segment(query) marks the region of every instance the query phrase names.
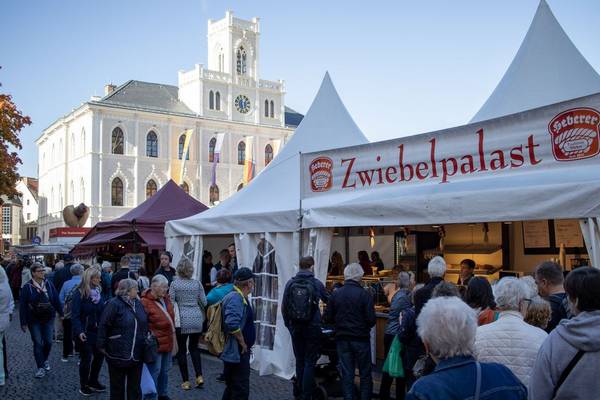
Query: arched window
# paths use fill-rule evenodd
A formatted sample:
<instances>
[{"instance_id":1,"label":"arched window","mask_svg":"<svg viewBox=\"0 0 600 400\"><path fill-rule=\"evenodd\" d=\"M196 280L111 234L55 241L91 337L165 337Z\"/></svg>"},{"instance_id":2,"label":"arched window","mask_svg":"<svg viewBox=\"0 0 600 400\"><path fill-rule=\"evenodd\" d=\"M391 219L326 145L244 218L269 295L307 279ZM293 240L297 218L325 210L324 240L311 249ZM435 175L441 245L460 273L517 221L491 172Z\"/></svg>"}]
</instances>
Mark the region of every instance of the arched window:
<instances>
[{"instance_id":1,"label":"arched window","mask_svg":"<svg viewBox=\"0 0 600 400\"><path fill-rule=\"evenodd\" d=\"M85 154L86 151L85 147L86 137L85 133L85 129L82 128L81 137L81 144L80 149L82 154Z\"/></svg>"},{"instance_id":2,"label":"arched window","mask_svg":"<svg viewBox=\"0 0 600 400\"><path fill-rule=\"evenodd\" d=\"M217 111L220 111L221 109L221 98L220 93L218 90L215 95L215 107Z\"/></svg>"},{"instance_id":3,"label":"arched window","mask_svg":"<svg viewBox=\"0 0 600 400\"><path fill-rule=\"evenodd\" d=\"M212 91L213 90L209 91L209 109L212 110L215 108L214 101L215 103L214 92Z\"/></svg>"},{"instance_id":4,"label":"arched window","mask_svg":"<svg viewBox=\"0 0 600 400\"><path fill-rule=\"evenodd\" d=\"M178 159L182 159L183 157L183 153L185 145L186 136L187 135L183 134L179 137L178 157ZM189 160L189 147L188 150L186 153L186 160Z\"/></svg>"},{"instance_id":5,"label":"arched window","mask_svg":"<svg viewBox=\"0 0 600 400\"><path fill-rule=\"evenodd\" d=\"M224 58L223 49L221 49L218 56L219 68L219 72L224 72Z\"/></svg>"},{"instance_id":6,"label":"arched window","mask_svg":"<svg viewBox=\"0 0 600 400\"><path fill-rule=\"evenodd\" d=\"M183 190L185 193L189 194L189 185L185 182L183 182L180 186Z\"/></svg>"},{"instance_id":7,"label":"arched window","mask_svg":"<svg viewBox=\"0 0 600 400\"><path fill-rule=\"evenodd\" d=\"M274 101L271 100L270 103L270 117L273 118L274 118Z\"/></svg>"},{"instance_id":8,"label":"arched window","mask_svg":"<svg viewBox=\"0 0 600 400\"><path fill-rule=\"evenodd\" d=\"M147 135L146 142L146 155L149 157L158 157L158 139L156 134L154 131L150 131Z\"/></svg>"},{"instance_id":9,"label":"arched window","mask_svg":"<svg viewBox=\"0 0 600 400\"><path fill-rule=\"evenodd\" d=\"M271 145L269 144L267 144L265 148L265 166L269 164L273 159L273 149Z\"/></svg>"},{"instance_id":10,"label":"arched window","mask_svg":"<svg viewBox=\"0 0 600 400\"><path fill-rule=\"evenodd\" d=\"M85 203L85 182L83 178L82 177L80 184L80 201L83 203Z\"/></svg>"},{"instance_id":11,"label":"arched window","mask_svg":"<svg viewBox=\"0 0 600 400\"><path fill-rule=\"evenodd\" d=\"M61 211L62 211L63 207L63 193L62 186L63 185L59 184L58 189L58 194L57 192L58 198L58 210Z\"/></svg>"},{"instance_id":12,"label":"arched window","mask_svg":"<svg viewBox=\"0 0 600 400\"><path fill-rule=\"evenodd\" d=\"M219 201L219 189L217 185L211 185L209 189L209 204L212 205Z\"/></svg>"},{"instance_id":13,"label":"arched window","mask_svg":"<svg viewBox=\"0 0 600 400\"><path fill-rule=\"evenodd\" d=\"M244 141L241 141L238 145L238 165L244 165L245 161L245 154L246 146Z\"/></svg>"},{"instance_id":14,"label":"arched window","mask_svg":"<svg viewBox=\"0 0 600 400\"><path fill-rule=\"evenodd\" d=\"M242 188L243 190L244 184L243 182L239 184L237 188L237 191L240 191Z\"/></svg>"},{"instance_id":15,"label":"arched window","mask_svg":"<svg viewBox=\"0 0 600 400\"><path fill-rule=\"evenodd\" d=\"M237 51L236 54L236 69L238 74L241 75L245 75L247 70L246 62L247 60L246 51L243 46L240 46Z\"/></svg>"},{"instance_id":16,"label":"arched window","mask_svg":"<svg viewBox=\"0 0 600 400\"><path fill-rule=\"evenodd\" d=\"M264 115L265 117L269 117L269 101L267 100L265 100L264 105Z\"/></svg>"},{"instance_id":17,"label":"arched window","mask_svg":"<svg viewBox=\"0 0 600 400\"><path fill-rule=\"evenodd\" d=\"M111 151L114 154L124 154L124 137L123 132L120 127L116 127L112 132Z\"/></svg>"},{"instance_id":18,"label":"arched window","mask_svg":"<svg viewBox=\"0 0 600 400\"><path fill-rule=\"evenodd\" d=\"M156 182L152 179L151 179L147 182L146 187L146 197L147 199L154 195L157 191L157 186Z\"/></svg>"},{"instance_id":19,"label":"arched window","mask_svg":"<svg viewBox=\"0 0 600 400\"><path fill-rule=\"evenodd\" d=\"M70 186L69 200L71 204L75 205L75 191L73 179L72 181L71 179Z\"/></svg>"},{"instance_id":20,"label":"arched window","mask_svg":"<svg viewBox=\"0 0 600 400\"><path fill-rule=\"evenodd\" d=\"M76 154L75 155L76 150L75 135L73 132L71 135L71 153L70 155L71 159L75 158Z\"/></svg>"},{"instance_id":21,"label":"arched window","mask_svg":"<svg viewBox=\"0 0 600 400\"><path fill-rule=\"evenodd\" d=\"M54 189L52 186L51 190L50 199L49 204L50 202L50 212L54 212L55 202L54 193Z\"/></svg>"},{"instance_id":22,"label":"arched window","mask_svg":"<svg viewBox=\"0 0 600 400\"><path fill-rule=\"evenodd\" d=\"M124 202L123 203L124 198L123 193L123 183L121 179L117 177L115 178L114 178L111 184L111 205L114 206L123 206Z\"/></svg>"},{"instance_id":23,"label":"arched window","mask_svg":"<svg viewBox=\"0 0 600 400\"><path fill-rule=\"evenodd\" d=\"M216 143L216 138L213 137L209 142L209 151L208 158L209 162L213 162L215 161L214 159Z\"/></svg>"}]
</instances>

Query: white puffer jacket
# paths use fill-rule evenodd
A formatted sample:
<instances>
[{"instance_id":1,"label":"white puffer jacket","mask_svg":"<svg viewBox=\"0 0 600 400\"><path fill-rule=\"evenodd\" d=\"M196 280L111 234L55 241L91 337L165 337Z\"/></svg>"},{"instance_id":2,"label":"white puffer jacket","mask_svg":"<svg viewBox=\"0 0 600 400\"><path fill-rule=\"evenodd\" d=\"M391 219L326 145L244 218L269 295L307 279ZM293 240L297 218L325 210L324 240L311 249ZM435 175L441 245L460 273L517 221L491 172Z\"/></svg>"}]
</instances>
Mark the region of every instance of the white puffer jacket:
<instances>
[{"instance_id":1,"label":"white puffer jacket","mask_svg":"<svg viewBox=\"0 0 600 400\"><path fill-rule=\"evenodd\" d=\"M482 362L493 362L501 364L509 368L521 381L524 385L528 385L534 363L539 349L547 336L545 331L526 323L522 315L516 311L505 311L500 313L498 320L492 323L478 327L475 344L475 351L477 359Z\"/></svg>"}]
</instances>

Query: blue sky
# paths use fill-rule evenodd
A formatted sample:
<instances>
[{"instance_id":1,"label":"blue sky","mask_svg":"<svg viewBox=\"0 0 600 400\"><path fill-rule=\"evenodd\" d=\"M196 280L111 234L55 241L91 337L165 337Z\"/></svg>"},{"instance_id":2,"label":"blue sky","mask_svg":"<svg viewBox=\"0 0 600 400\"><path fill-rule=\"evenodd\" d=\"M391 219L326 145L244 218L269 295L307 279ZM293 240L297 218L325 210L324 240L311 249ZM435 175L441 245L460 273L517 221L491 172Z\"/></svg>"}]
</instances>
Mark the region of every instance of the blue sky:
<instances>
[{"instance_id":1,"label":"blue sky","mask_svg":"<svg viewBox=\"0 0 600 400\"><path fill-rule=\"evenodd\" d=\"M262 79L285 79L287 89L286 104L302 113L306 112L326 70L330 72L341 97L360 128L373 141L409 135L464 124L473 116L495 87L518 49L538 5L538 0L464 1L423 0L419 1L249 1L71 0L49 1L5 0L0 6L0 80L3 92L11 93L19 108L33 119L33 124L22 132L23 152L21 174L37 176L37 151L34 141L48 125L94 95L100 95L106 82L120 84L130 79L177 84L177 70L190 70L194 64L207 62L206 34L208 18L221 19L228 9L241 18L261 17L260 69ZM600 2L596 0L548 0L549 5L571 39L596 70L600 72Z\"/></svg>"}]
</instances>

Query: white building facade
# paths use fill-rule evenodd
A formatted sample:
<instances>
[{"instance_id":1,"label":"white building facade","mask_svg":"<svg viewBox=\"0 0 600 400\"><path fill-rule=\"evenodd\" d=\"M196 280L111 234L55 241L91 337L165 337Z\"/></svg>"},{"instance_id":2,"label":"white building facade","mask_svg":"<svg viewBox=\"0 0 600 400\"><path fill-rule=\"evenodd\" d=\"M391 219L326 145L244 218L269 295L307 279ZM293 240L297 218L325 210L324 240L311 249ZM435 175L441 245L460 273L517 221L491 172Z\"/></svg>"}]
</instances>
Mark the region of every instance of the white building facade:
<instances>
[{"instance_id":1,"label":"white building facade","mask_svg":"<svg viewBox=\"0 0 600 400\"><path fill-rule=\"evenodd\" d=\"M284 81L268 81L259 79L258 63L260 27L257 17L249 21L236 18L228 11L224 19L208 23L208 68L198 64L188 72L179 72L178 86L144 82L131 80L118 87L107 85L104 98L93 98L49 126L37 140L39 163L39 207L38 234L44 243L48 241L50 229L63 226L62 211L66 205L84 203L91 208L87 226L118 217L145 200L169 180L175 172L174 161L182 160L186 132L191 132L188 156L183 173L183 188L206 205L213 205L234 193L240 187L246 155L250 152L245 143L251 143L256 172L260 172L292 134L303 116L284 106ZM223 142L215 171L216 185L212 185L215 143L218 134L223 134Z\"/></svg>"}]
</instances>

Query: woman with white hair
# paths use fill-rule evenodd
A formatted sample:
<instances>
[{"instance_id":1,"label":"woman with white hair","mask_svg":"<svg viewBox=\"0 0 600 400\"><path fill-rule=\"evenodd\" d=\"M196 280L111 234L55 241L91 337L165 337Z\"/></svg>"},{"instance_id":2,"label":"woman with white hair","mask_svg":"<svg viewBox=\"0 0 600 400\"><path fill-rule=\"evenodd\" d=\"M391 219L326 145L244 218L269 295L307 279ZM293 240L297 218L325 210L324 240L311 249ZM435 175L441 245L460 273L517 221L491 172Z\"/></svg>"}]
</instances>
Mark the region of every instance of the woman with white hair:
<instances>
[{"instance_id":1,"label":"woman with white hair","mask_svg":"<svg viewBox=\"0 0 600 400\"><path fill-rule=\"evenodd\" d=\"M527 386L538 351L546 337L547 333L541 329L527 324L524 320L529 302L532 300L528 297L530 293L525 283L515 277L505 277L495 285L494 292L497 309L500 313L498 318L495 322L478 327L475 345L477 357L480 361L500 363L511 369L514 374Z\"/></svg>"},{"instance_id":2,"label":"woman with white hair","mask_svg":"<svg viewBox=\"0 0 600 400\"><path fill-rule=\"evenodd\" d=\"M477 361L474 357L474 344L477 327L477 318L474 310L457 297L440 297L429 300L422 310L417 320L418 332L430 357L435 361L436 367L432 373L417 380L407 395L407 399L431 400L436 399L452 400L457 399L515 400L526 400L527 390L511 371L502 365Z\"/></svg>"},{"instance_id":3,"label":"woman with white hair","mask_svg":"<svg viewBox=\"0 0 600 400\"><path fill-rule=\"evenodd\" d=\"M427 271L430 278L429 282L422 288L416 291L414 297L414 301L416 313L418 315L423 307L432 296L433 290L439 283L443 282L447 267L446 263L443 257L439 256L434 256L429 262Z\"/></svg>"},{"instance_id":4,"label":"woman with white hair","mask_svg":"<svg viewBox=\"0 0 600 400\"><path fill-rule=\"evenodd\" d=\"M4 386L5 384L6 371L4 369L4 364L6 352L4 346L6 332L10 325L10 319L14 310L14 303L11 289L8 280L7 275L3 268L0 268L0 386Z\"/></svg>"}]
</instances>

